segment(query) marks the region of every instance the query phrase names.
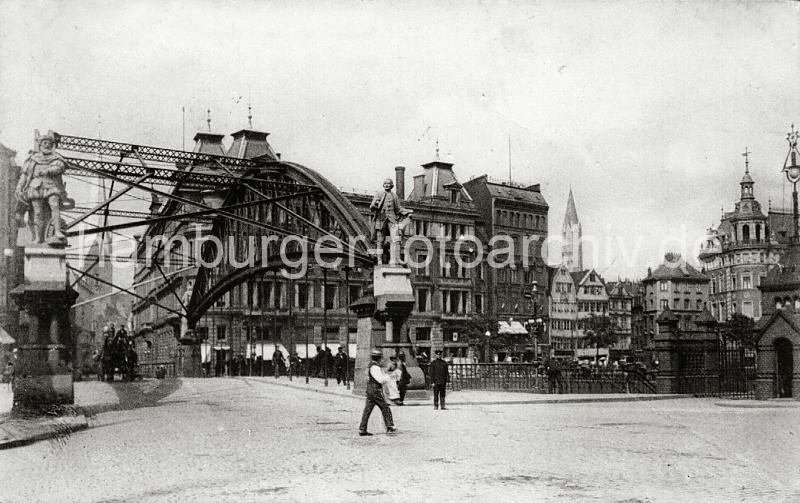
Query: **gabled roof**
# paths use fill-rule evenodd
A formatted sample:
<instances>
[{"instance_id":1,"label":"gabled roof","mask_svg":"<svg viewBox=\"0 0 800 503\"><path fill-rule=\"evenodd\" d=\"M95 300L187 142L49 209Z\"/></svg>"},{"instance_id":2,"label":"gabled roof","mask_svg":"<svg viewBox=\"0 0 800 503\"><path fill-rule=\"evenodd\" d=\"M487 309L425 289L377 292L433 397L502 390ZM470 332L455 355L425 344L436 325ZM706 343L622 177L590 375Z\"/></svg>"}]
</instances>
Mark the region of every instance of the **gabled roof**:
<instances>
[{"instance_id":1,"label":"gabled roof","mask_svg":"<svg viewBox=\"0 0 800 503\"><path fill-rule=\"evenodd\" d=\"M422 165L424 172L413 177L414 181L412 191L408 194L407 199L413 201L419 201L427 197L440 197L449 198L450 193L449 189L460 189L462 200L468 202L473 201L467 190L463 188L456 178L452 168L453 164L437 160Z\"/></svg>"},{"instance_id":2,"label":"gabled roof","mask_svg":"<svg viewBox=\"0 0 800 503\"><path fill-rule=\"evenodd\" d=\"M591 272L594 272L598 279L601 284L605 285L605 281L600 274L593 269L584 269L586 270L572 272L570 273L576 286L580 286L588 277Z\"/></svg>"},{"instance_id":3,"label":"gabled roof","mask_svg":"<svg viewBox=\"0 0 800 503\"><path fill-rule=\"evenodd\" d=\"M495 198L524 202L544 206L548 206L541 192L527 188L517 187L509 185L487 182L486 186L491 196Z\"/></svg>"},{"instance_id":4,"label":"gabled roof","mask_svg":"<svg viewBox=\"0 0 800 503\"><path fill-rule=\"evenodd\" d=\"M662 312L659 316L656 321L659 322L677 322L678 320L677 318L667 306Z\"/></svg>"},{"instance_id":5,"label":"gabled roof","mask_svg":"<svg viewBox=\"0 0 800 503\"><path fill-rule=\"evenodd\" d=\"M763 318L756 323L755 327L755 331L759 333L759 337L765 333L766 331L779 317L784 319L794 330L800 333L800 315L785 309L778 309L768 318Z\"/></svg>"}]
</instances>

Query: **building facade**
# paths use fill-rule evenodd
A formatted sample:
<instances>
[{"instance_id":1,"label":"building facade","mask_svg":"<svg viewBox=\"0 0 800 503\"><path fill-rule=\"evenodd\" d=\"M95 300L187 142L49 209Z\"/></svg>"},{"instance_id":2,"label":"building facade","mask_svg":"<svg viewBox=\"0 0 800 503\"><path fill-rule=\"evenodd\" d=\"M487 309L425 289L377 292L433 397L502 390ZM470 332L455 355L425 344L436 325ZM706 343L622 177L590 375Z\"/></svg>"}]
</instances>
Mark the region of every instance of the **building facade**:
<instances>
[{"instance_id":1,"label":"building facade","mask_svg":"<svg viewBox=\"0 0 800 503\"><path fill-rule=\"evenodd\" d=\"M614 327L618 340L612 347L612 359L614 359L614 352L620 353L630 350L632 346L633 332L633 297L629 282L618 281L616 282L609 282L605 285L608 296L608 315Z\"/></svg>"},{"instance_id":2,"label":"building facade","mask_svg":"<svg viewBox=\"0 0 800 503\"><path fill-rule=\"evenodd\" d=\"M689 264L678 253L666 253L664 262L654 271L648 268L647 277L642 280L645 291L645 304L643 313L646 335L645 348L652 349L653 337L658 336L658 326L657 319L665 309L670 308L671 314L676 317L679 329L692 326L693 319L707 308L709 287L709 281L707 277Z\"/></svg>"},{"instance_id":3,"label":"building facade","mask_svg":"<svg viewBox=\"0 0 800 503\"><path fill-rule=\"evenodd\" d=\"M777 261L782 247L771 231L768 218L761 210L761 206L754 196L754 182L747 167L740 184L740 200L736 203L734 211L724 213L719 226L715 229L711 228L699 254L703 273L710 279L709 306L710 312L720 323L726 320L736 312L758 320L762 317L760 284L766 276L769 266Z\"/></svg>"},{"instance_id":4,"label":"building facade","mask_svg":"<svg viewBox=\"0 0 800 503\"><path fill-rule=\"evenodd\" d=\"M15 163L16 152L0 144L0 249L3 253L0 263L0 325L6 329L13 337L19 320L16 307L8 293L20 283L22 270L21 266L22 258L16 247L17 236L16 209L16 199L14 194L19 174L19 168Z\"/></svg>"},{"instance_id":5,"label":"building facade","mask_svg":"<svg viewBox=\"0 0 800 503\"><path fill-rule=\"evenodd\" d=\"M523 337L529 337L531 343L512 357L527 360L532 359L534 355L549 351L549 335L545 333L538 343L542 349L534 347L531 335L523 326L526 321L530 324L539 318L548 319L547 286L549 282L544 245L548 235L548 215L549 207L538 184L528 186L490 180L487 174L465 182L464 186L473 199L483 226L478 228L478 238L485 244L484 251L490 252L492 237L505 236L513 245L512 257L503 253L498 256L510 258L509 265L502 267L490 267L488 263L481 274L486 288L485 307L491 315L508 324L508 329Z\"/></svg>"}]
</instances>

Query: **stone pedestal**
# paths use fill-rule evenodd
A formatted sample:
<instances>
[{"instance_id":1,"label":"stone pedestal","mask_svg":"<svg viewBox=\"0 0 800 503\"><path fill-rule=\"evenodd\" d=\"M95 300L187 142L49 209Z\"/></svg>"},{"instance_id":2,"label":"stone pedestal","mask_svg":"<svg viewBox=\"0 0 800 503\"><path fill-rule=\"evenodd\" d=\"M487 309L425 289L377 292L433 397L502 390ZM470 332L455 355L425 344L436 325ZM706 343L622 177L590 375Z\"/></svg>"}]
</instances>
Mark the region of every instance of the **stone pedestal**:
<instances>
[{"instance_id":1,"label":"stone pedestal","mask_svg":"<svg viewBox=\"0 0 800 503\"><path fill-rule=\"evenodd\" d=\"M74 400L73 385L73 342L71 337L69 316L70 308L77 298L77 294L69 285L66 267L66 254L64 250L51 248L26 248L24 259L24 282L10 293L23 311L27 330L19 330L17 359L13 391L14 397L14 409L40 409L55 405L72 404Z\"/></svg>"},{"instance_id":2,"label":"stone pedestal","mask_svg":"<svg viewBox=\"0 0 800 503\"><path fill-rule=\"evenodd\" d=\"M373 295L361 298L352 304L351 309L358 315L357 336L357 349L353 391L357 394L364 394L367 380L366 371L370 362L370 352L375 349L381 349L385 359L404 352L406 359L405 363L412 380L407 389L406 400L427 399L429 394L425 388L425 378L412 351L412 345L406 334L405 325L415 303L415 297L410 281L411 269L396 265L376 265L373 274Z\"/></svg>"}]
</instances>

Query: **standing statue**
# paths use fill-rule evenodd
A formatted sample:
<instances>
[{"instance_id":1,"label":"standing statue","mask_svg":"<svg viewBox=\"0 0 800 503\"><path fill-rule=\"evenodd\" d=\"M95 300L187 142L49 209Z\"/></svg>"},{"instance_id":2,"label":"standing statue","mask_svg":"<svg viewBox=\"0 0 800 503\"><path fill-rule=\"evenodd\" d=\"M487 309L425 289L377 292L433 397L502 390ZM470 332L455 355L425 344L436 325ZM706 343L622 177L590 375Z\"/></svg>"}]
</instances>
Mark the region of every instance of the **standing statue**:
<instances>
[{"instance_id":1,"label":"standing statue","mask_svg":"<svg viewBox=\"0 0 800 503\"><path fill-rule=\"evenodd\" d=\"M60 211L74 205L74 201L67 198L62 175L66 167L66 160L54 151L55 136L51 130L41 137L36 129L35 136L36 151L32 151L29 157L25 160L15 192L17 202L17 220L20 227L27 225L30 231L32 242L39 244L66 245L66 238L61 227Z\"/></svg>"},{"instance_id":2,"label":"standing statue","mask_svg":"<svg viewBox=\"0 0 800 503\"><path fill-rule=\"evenodd\" d=\"M396 265L401 264L400 256L401 242L402 237L410 224L413 211L402 207L400 200L392 191L394 184L391 179L386 179L383 183L384 192L378 192L373 198L370 208L374 213L371 220L376 248L378 252L378 264L383 263L383 252L387 238L389 241L389 265Z\"/></svg>"}]
</instances>

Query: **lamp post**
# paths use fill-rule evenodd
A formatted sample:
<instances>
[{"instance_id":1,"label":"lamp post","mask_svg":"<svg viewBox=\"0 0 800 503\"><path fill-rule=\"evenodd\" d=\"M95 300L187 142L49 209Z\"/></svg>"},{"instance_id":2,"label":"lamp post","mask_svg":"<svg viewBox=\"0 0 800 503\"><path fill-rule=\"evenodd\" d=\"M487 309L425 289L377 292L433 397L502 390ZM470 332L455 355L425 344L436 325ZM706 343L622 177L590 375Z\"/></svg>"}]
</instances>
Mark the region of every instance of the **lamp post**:
<instances>
[{"instance_id":1,"label":"lamp post","mask_svg":"<svg viewBox=\"0 0 800 503\"><path fill-rule=\"evenodd\" d=\"M792 200L793 198L793 228L792 241L798 243L798 203L797 182L800 181L800 167L797 163L797 144L799 136L792 123L791 130L787 135L787 140L789 144L789 152L785 161L783 169L788 181L793 184ZM791 158L791 164L788 163Z\"/></svg>"}]
</instances>

